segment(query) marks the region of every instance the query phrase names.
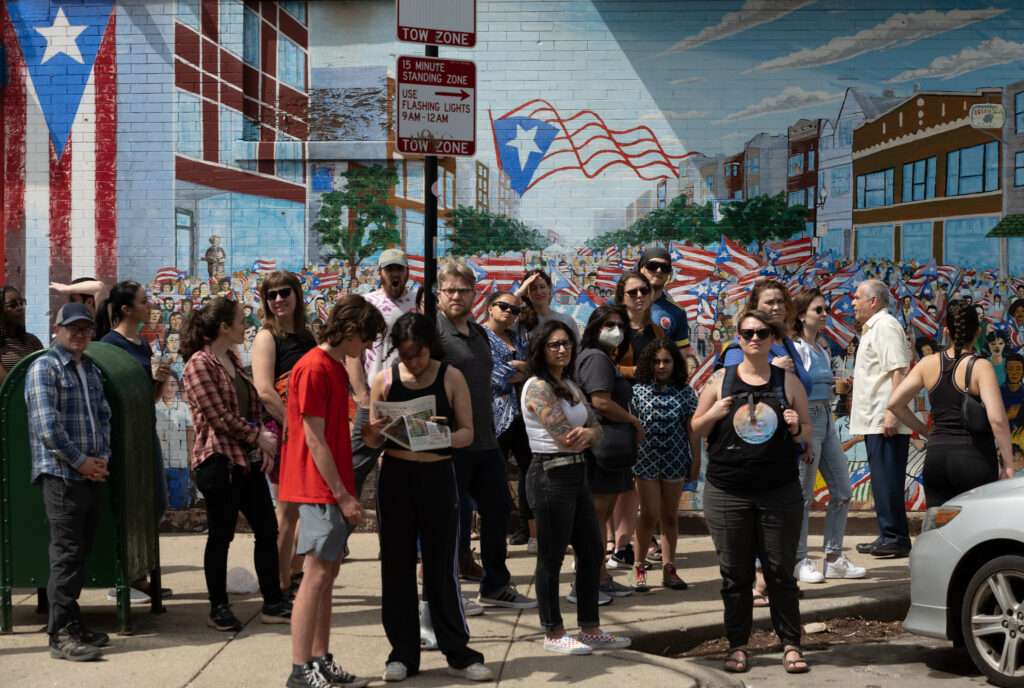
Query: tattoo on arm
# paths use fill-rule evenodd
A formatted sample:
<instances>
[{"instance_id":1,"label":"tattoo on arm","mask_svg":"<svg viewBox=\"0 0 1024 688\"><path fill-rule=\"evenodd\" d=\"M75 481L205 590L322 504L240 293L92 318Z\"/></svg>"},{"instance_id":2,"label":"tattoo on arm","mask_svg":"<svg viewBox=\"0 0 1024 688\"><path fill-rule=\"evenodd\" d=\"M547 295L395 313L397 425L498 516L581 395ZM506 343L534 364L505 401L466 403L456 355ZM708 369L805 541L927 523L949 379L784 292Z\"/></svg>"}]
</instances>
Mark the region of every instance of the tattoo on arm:
<instances>
[{"instance_id":1,"label":"tattoo on arm","mask_svg":"<svg viewBox=\"0 0 1024 688\"><path fill-rule=\"evenodd\" d=\"M537 415L541 423L553 437L562 437L572 429L562 409L558 399L554 394L547 383L541 380L536 380L530 384L525 393L527 404Z\"/></svg>"},{"instance_id":2,"label":"tattoo on arm","mask_svg":"<svg viewBox=\"0 0 1024 688\"><path fill-rule=\"evenodd\" d=\"M725 374L724 368L716 371L711 376L709 381L718 380L724 378L724 372Z\"/></svg>"}]
</instances>

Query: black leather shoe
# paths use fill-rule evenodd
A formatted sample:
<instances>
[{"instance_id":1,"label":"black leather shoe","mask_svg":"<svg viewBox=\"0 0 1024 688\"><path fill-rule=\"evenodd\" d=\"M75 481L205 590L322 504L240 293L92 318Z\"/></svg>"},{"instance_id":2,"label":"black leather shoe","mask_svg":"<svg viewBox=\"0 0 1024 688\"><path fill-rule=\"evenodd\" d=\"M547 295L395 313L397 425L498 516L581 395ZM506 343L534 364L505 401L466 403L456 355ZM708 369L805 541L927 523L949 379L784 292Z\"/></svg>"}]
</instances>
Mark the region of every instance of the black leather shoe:
<instances>
[{"instance_id":1,"label":"black leather shoe","mask_svg":"<svg viewBox=\"0 0 1024 688\"><path fill-rule=\"evenodd\" d=\"M81 640L86 644L96 647L102 647L109 644L109 635L105 633L90 630L82 626L81 635Z\"/></svg>"},{"instance_id":2,"label":"black leather shoe","mask_svg":"<svg viewBox=\"0 0 1024 688\"><path fill-rule=\"evenodd\" d=\"M910 546L904 545L897 543L883 543L877 545L871 550L870 554L876 557L885 557L900 558L907 557L911 550Z\"/></svg>"},{"instance_id":3,"label":"black leather shoe","mask_svg":"<svg viewBox=\"0 0 1024 688\"><path fill-rule=\"evenodd\" d=\"M867 543L860 543L856 545L856 552L863 554L871 554L875 548L881 544L879 540L877 540Z\"/></svg>"}]
</instances>

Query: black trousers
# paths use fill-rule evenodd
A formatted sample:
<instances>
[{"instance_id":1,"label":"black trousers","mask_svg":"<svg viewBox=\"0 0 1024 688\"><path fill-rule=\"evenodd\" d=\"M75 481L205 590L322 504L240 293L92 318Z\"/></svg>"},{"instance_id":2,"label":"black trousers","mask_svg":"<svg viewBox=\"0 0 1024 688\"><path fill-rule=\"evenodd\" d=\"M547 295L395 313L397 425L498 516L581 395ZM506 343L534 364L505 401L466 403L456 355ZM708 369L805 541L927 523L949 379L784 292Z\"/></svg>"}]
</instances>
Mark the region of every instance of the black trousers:
<instances>
[{"instance_id":1,"label":"black trousers","mask_svg":"<svg viewBox=\"0 0 1024 688\"><path fill-rule=\"evenodd\" d=\"M451 667L462 668L483 661L483 656L468 647L469 633L462 607L461 592L458 579L458 552L459 502L452 459L427 463L399 459L385 454L377 478L376 508L381 555L382 622L392 650L386 662L398 661L405 665L410 676L418 672L420 660L420 631L416 575L417 541L419 537L423 573L423 593L429 604L431 617L439 648Z\"/></svg>"},{"instance_id":2,"label":"black trousers","mask_svg":"<svg viewBox=\"0 0 1024 688\"><path fill-rule=\"evenodd\" d=\"M52 634L74 621L80 621L79 597L85 580L85 562L92 549L97 532L102 504L103 483L84 480L70 480L43 473L39 481L50 531L49 557L50 573L47 589L49 608L47 632Z\"/></svg>"},{"instance_id":3,"label":"black trousers","mask_svg":"<svg viewBox=\"0 0 1024 688\"><path fill-rule=\"evenodd\" d=\"M746 492L722 490L707 482L704 491L703 504L706 520L720 563L725 630L731 649L747 645L752 627L752 589L755 579L755 555L759 555L771 602L770 610L773 627L783 645L799 645L801 633L797 584L794 575L794 563L802 524L803 498L799 483L795 481L783 487Z\"/></svg>"},{"instance_id":4,"label":"black trousers","mask_svg":"<svg viewBox=\"0 0 1024 688\"><path fill-rule=\"evenodd\" d=\"M509 428L497 438L503 456L507 457L510 452L517 462L519 469L519 476L517 494L517 499L520 522L519 529L526 533L528 519L533 521L534 515L526 495L526 478L533 456L526 431L524 422L521 414L516 416Z\"/></svg>"},{"instance_id":5,"label":"black trousers","mask_svg":"<svg viewBox=\"0 0 1024 688\"><path fill-rule=\"evenodd\" d=\"M973 445L936 445L928 444L927 451L922 473L922 479L927 507L939 506L956 496L981 485L998 480L999 474L998 460L994 453L985 453Z\"/></svg>"},{"instance_id":6,"label":"black trousers","mask_svg":"<svg viewBox=\"0 0 1024 688\"><path fill-rule=\"evenodd\" d=\"M204 556L204 570L211 608L227 603L226 578L228 551L234 536L239 511L244 514L254 533L254 566L264 602L271 605L281 600L282 594L279 584L277 537L278 533L277 521L265 475L258 471L245 472L242 467L232 464L226 456L214 453L195 468L195 483L205 499L208 528L208 535Z\"/></svg>"}]
</instances>

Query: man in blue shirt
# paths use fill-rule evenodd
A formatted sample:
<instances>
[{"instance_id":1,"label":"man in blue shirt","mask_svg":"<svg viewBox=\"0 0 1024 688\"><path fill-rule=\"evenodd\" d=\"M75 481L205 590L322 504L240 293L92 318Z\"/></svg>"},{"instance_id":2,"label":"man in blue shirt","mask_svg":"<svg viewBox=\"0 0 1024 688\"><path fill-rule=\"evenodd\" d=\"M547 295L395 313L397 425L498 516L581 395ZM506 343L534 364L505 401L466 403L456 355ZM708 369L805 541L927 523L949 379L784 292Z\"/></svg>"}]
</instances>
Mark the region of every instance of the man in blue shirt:
<instances>
[{"instance_id":1,"label":"man in blue shirt","mask_svg":"<svg viewBox=\"0 0 1024 688\"><path fill-rule=\"evenodd\" d=\"M653 322L662 328L666 336L676 344L684 356L689 353L689 329L685 310L680 306L665 292L664 288L672 275L673 270L670 253L663 247L652 247L645 250L638 261L639 270L650 281L652 289L652 300L651 317Z\"/></svg>"},{"instance_id":2,"label":"man in blue shirt","mask_svg":"<svg viewBox=\"0 0 1024 688\"><path fill-rule=\"evenodd\" d=\"M50 576L47 590L50 604L47 630L51 656L76 661L95 660L109 639L106 634L89 631L82 626L77 601L84 583L85 563L95 539L102 501L102 485L108 474L107 466L110 458L110 408L104 396L101 373L83 354L91 341L94 325L91 311L82 303L69 303L59 311L55 323L55 342L52 348L31 364L26 375L25 397L27 402L32 466L32 482L40 487L50 528Z\"/></svg>"}]
</instances>

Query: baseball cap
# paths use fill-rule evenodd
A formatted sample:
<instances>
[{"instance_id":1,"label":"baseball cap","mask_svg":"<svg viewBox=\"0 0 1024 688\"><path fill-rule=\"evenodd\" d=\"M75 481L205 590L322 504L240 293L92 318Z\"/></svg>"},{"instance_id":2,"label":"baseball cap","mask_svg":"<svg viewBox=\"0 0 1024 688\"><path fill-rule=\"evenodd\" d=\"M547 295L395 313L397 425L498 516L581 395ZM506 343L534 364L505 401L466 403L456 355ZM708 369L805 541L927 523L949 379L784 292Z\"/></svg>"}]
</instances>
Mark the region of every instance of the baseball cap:
<instances>
[{"instance_id":1,"label":"baseball cap","mask_svg":"<svg viewBox=\"0 0 1024 688\"><path fill-rule=\"evenodd\" d=\"M85 320L93 323L94 321L92 313L87 306L81 303L68 303L61 308L58 312L55 320L55 324L65 326L73 322L81 320Z\"/></svg>"},{"instance_id":2,"label":"baseball cap","mask_svg":"<svg viewBox=\"0 0 1024 688\"><path fill-rule=\"evenodd\" d=\"M378 268L383 268L392 265L399 265L403 267L408 267L406 256L403 251L396 249L387 249L382 252L378 259Z\"/></svg>"},{"instance_id":3,"label":"baseball cap","mask_svg":"<svg viewBox=\"0 0 1024 688\"><path fill-rule=\"evenodd\" d=\"M652 247L645 249L640 258L638 265L643 266L652 260L663 260L671 266L672 262L670 254L667 249L660 247Z\"/></svg>"}]
</instances>

